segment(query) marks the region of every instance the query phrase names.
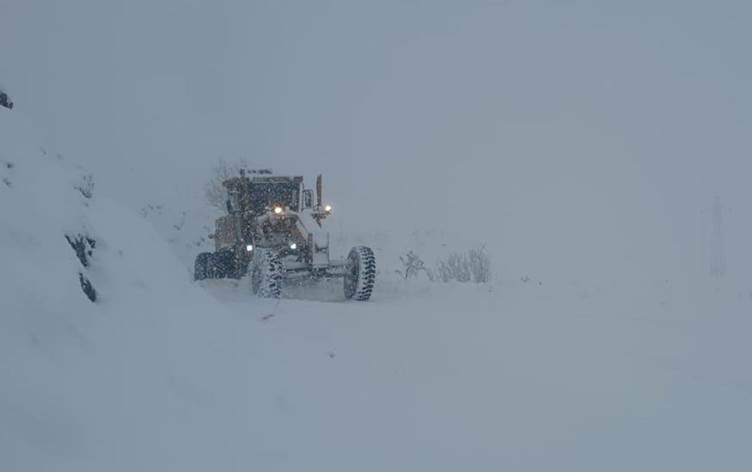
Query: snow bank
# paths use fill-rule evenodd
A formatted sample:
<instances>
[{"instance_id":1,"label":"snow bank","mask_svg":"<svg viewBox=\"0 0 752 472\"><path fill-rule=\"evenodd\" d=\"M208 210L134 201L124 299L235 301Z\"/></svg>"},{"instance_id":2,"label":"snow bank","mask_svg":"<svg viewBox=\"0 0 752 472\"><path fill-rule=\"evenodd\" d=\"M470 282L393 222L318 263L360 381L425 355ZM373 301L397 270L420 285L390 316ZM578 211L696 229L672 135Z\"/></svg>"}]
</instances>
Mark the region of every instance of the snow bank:
<instances>
[{"instance_id":1,"label":"snow bank","mask_svg":"<svg viewBox=\"0 0 752 472\"><path fill-rule=\"evenodd\" d=\"M249 382L243 374L248 353L232 350L243 344L234 333L232 322L216 323L224 315L221 307L190 283L183 265L173 257L168 246L144 219L99 195L95 186L93 198L86 198L78 188L86 174L52 152L40 148L21 112L0 114L0 318L0 470L208 470L234 463L243 454L248 420L244 413ZM82 235L96 242L85 268L64 236ZM81 290L79 272L91 281L99 297L93 304Z\"/></svg>"}]
</instances>

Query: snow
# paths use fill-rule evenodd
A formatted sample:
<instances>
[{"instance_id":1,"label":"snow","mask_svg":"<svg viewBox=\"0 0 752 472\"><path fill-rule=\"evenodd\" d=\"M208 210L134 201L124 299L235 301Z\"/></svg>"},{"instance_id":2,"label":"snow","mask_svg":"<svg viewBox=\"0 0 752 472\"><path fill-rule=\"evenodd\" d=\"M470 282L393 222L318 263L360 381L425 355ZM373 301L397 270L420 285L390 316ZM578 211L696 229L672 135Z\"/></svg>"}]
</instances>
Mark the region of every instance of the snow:
<instances>
[{"instance_id":1,"label":"snow","mask_svg":"<svg viewBox=\"0 0 752 472\"><path fill-rule=\"evenodd\" d=\"M745 315L705 319L706 308L729 314L728 306L668 310L649 299L615 309L610 295L597 295L585 300L573 300L565 294L520 282L502 290L472 286L422 287L427 292L416 296L417 286L402 295L380 292L371 304L314 303L307 301L262 302L261 314L247 320L254 329L263 331L261 342L275 373L276 384L286 388L268 392L275 400L267 438L281 458L270 467L285 470L313 469L322 470L497 470L501 468L520 470L701 470L711 467L729 468L748 463L744 453L750 418L750 381L745 336L728 327L747 330L750 324ZM215 282L204 287L241 317L247 318L251 299L242 284L234 290Z\"/></svg>"},{"instance_id":2,"label":"snow","mask_svg":"<svg viewBox=\"0 0 752 472\"><path fill-rule=\"evenodd\" d=\"M12 186L1 189L0 258L3 262L0 328L0 380L0 456L3 470L125 470L176 467L199 470L231 460L243 451L237 442L246 436L248 422L243 415L249 383L247 377L235 375L245 371L247 350L237 351L243 344L230 323L212 323L212 316L221 316L222 308L190 284L185 267L176 261L168 246L144 220L105 198L86 199L72 187L78 175L59 158L43 154L31 147L26 154L7 153L8 143L30 135L4 114L0 126L7 131L2 159L13 164ZM94 305L83 296L76 273L83 269L63 234L84 233L98 241L87 273L101 298ZM184 450L199 451L210 445L213 454L185 455ZM230 432L232 437L217 440Z\"/></svg>"},{"instance_id":3,"label":"snow","mask_svg":"<svg viewBox=\"0 0 752 472\"><path fill-rule=\"evenodd\" d=\"M0 107L0 471L457 471L694 471L751 469L752 405L752 284L749 213L748 72L743 47L749 43L744 11L643 5L590 7L576 2L471 2L465 3L353 6L227 2L191 6L135 0L126 7L73 0L63 6L24 0L0 5L0 85L17 105L12 111ZM370 303L344 302L340 280L285 289L281 301L252 297L248 280L192 282L193 257L212 246L206 236L217 213L203 201L203 187L212 162L249 153L252 165L309 177L321 171L337 212L327 220L334 259L358 244L374 247L379 273ZM395 272L409 249L428 263L484 242L493 259L491 284L430 283L423 277L403 281ZM64 236L84 235L96 240L89 266L84 268ZM79 272L91 281L99 298L92 304L80 289ZM723 274L710 274L714 251L725 256ZM93 172L93 197L79 190ZM723 216L713 223L716 191Z\"/></svg>"},{"instance_id":4,"label":"snow","mask_svg":"<svg viewBox=\"0 0 752 472\"><path fill-rule=\"evenodd\" d=\"M745 446L752 431L752 372L748 363L751 297L728 284L697 290L671 285L630 293L618 287L595 289L527 278L486 285L431 284L418 280L403 282L383 270L371 303L342 303L340 281L285 292L305 299L262 300L251 296L247 280L191 282L188 268L173 252L185 246L168 243L146 218L97 193L89 200L74 188L84 173L60 158L23 143L34 134L17 124L16 115L2 114L1 128L9 131L1 156L12 185L1 188L0 256L3 261L0 330L0 463L3 470L402 470L684 470L733 469L750 462ZM85 270L101 297L94 305L82 295L76 274L83 269L62 235L75 231L97 239L90 267Z\"/></svg>"}]
</instances>

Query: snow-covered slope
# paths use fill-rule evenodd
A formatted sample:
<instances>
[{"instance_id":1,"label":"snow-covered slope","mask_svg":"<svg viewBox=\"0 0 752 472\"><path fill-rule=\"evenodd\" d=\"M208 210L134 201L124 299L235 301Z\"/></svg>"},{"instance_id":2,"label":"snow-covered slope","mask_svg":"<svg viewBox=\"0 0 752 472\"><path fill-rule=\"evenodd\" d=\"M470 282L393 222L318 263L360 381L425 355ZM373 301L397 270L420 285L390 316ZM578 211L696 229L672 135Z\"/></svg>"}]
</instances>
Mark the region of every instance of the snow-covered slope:
<instances>
[{"instance_id":1,"label":"snow-covered slope","mask_svg":"<svg viewBox=\"0 0 752 472\"><path fill-rule=\"evenodd\" d=\"M248 355L229 319L222 322L223 308L190 284L184 267L172 256L168 246L143 219L98 194L86 199L77 188L84 174L62 158L40 148L22 113L0 113L2 180L0 187L0 458L1 470L206 470L235 461L244 450L249 423L244 407L250 385L246 367ZM85 269L64 236L83 235L97 241ZM97 290L98 301L92 304L80 288L79 273L83 273Z\"/></svg>"}]
</instances>

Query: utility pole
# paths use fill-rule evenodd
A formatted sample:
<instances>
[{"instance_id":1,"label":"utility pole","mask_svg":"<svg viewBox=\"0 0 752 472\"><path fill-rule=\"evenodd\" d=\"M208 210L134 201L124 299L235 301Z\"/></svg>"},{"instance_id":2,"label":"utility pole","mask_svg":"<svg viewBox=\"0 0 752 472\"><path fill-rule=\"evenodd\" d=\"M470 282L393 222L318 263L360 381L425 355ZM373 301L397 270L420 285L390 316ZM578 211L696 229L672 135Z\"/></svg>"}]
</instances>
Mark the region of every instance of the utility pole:
<instances>
[{"instance_id":1,"label":"utility pole","mask_svg":"<svg viewBox=\"0 0 752 472\"><path fill-rule=\"evenodd\" d=\"M712 228L711 251L711 275L716 278L721 279L725 277L727 270L726 263L724 234L723 209L719 195L715 194L713 198L712 213Z\"/></svg>"}]
</instances>

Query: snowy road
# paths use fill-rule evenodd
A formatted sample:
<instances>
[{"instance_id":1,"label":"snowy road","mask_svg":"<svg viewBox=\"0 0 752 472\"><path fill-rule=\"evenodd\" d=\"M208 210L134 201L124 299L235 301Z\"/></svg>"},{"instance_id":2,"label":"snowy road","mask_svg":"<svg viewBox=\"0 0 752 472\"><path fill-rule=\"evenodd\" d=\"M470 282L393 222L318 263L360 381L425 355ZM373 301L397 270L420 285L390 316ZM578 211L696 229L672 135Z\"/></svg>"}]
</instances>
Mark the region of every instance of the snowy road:
<instances>
[{"instance_id":1,"label":"snowy road","mask_svg":"<svg viewBox=\"0 0 752 472\"><path fill-rule=\"evenodd\" d=\"M750 320L721 305L670 306L671 299L625 300L625 307L613 309L605 295L571 296L532 283L506 287L426 287L420 294L377 292L372 303L336 303L282 299L279 303L247 296L243 283L212 282L205 287L234 314L238 329L247 333L250 351L257 357L249 374L253 393L247 408L265 442L253 446L273 470L706 470L747 463L747 439L752 436L752 374L748 362L750 349L742 332L749 332ZM712 310L730 315L703 316Z\"/></svg>"}]
</instances>

